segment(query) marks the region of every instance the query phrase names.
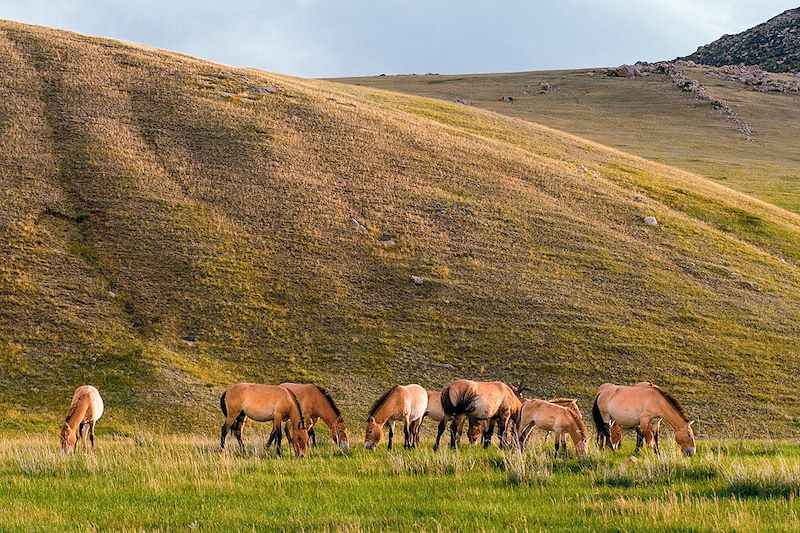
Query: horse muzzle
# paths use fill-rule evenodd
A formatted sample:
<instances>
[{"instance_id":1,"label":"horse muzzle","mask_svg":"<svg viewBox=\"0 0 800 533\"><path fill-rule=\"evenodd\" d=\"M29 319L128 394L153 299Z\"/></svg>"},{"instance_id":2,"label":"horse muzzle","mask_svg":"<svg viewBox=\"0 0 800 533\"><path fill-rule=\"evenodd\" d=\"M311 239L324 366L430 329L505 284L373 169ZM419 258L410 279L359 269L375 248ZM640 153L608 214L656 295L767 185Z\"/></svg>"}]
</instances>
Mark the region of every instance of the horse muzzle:
<instances>
[{"instance_id":1,"label":"horse muzzle","mask_svg":"<svg viewBox=\"0 0 800 533\"><path fill-rule=\"evenodd\" d=\"M365 449L369 450L373 450L375 449L377 445L377 441L365 441L364 445Z\"/></svg>"},{"instance_id":2,"label":"horse muzzle","mask_svg":"<svg viewBox=\"0 0 800 533\"><path fill-rule=\"evenodd\" d=\"M685 449L683 452L685 456L690 457L695 455L696 453L696 449L695 447L692 447Z\"/></svg>"}]
</instances>

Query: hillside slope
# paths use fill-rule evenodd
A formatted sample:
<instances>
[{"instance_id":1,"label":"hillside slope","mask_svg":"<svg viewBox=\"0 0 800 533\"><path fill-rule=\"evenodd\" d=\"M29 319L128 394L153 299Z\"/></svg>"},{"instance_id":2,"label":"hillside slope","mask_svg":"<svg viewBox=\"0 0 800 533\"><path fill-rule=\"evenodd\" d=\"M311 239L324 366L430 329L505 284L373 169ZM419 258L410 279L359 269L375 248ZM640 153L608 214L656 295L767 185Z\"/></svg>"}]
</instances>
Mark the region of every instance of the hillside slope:
<instances>
[{"instance_id":1,"label":"hillside slope","mask_svg":"<svg viewBox=\"0 0 800 533\"><path fill-rule=\"evenodd\" d=\"M337 80L342 82L446 100L467 99L473 106L548 126L722 182L727 186L800 214L800 164L795 133L800 126L800 92L763 92L750 85L713 76L712 68L695 67L685 73L701 83L712 98L722 100L752 127L752 140L745 139L734 124L720 116L710 101L702 101L679 89L664 74L633 78L605 77L605 69L461 75L413 76L378 76ZM502 96L511 96L514 102L502 101ZM542 84L551 90L541 91Z\"/></svg>"},{"instance_id":2,"label":"hillside slope","mask_svg":"<svg viewBox=\"0 0 800 533\"><path fill-rule=\"evenodd\" d=\"M707 65L719 66L730 65L755 65L771 72L800 72L800 6L784 12L763 23L735 35L725 35L713 42L700 47L692 54L683 58Z\"/></svg>"},{"instance_id":3,"label":"hillside slope","mask_svg":"<svg viewBox=\"0 0 800 533\"><path fill-rule=\"evenodd\" d=\"M4 428L54 427L75 385L92 381L106 394L105 426L128 432L133 424L214 432L219 422L217 396L232 381L318 380L331 388L357 426L375 395L394 381L415 381L434 388L457 375L525 382L534 395L573 394L587 402L600 382L651 379L673 389L703 423L701 432L797 432L799 359L796 354L800 311L800 217L698 177L527 122L455 104L342 85L235 69L147 48L7 22L0 25L0 168L3 186L0 219L0 399ZM642 224L652 214L658 226Z\"/></svg>"}]
</instances>

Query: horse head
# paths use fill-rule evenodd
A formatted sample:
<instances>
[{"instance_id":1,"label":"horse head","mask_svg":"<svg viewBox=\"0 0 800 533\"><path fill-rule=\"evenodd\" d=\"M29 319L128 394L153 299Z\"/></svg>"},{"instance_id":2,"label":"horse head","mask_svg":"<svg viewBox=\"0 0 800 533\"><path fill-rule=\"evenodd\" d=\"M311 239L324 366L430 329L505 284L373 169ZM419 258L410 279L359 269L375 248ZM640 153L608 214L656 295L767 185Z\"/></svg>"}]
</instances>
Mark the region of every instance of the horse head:
<instances>
[{"instance_id":1,"label":"horse head","mask_svg":"<svg viewBox=\"0 0 800 533\"><path fill-rule=\"evenodd\" d=\"M300 458L304 457L307 451L309 438L308 434L308 430L303 419L302 418L294 429L291 440L296 456Z\"/></svg>"},{"instance_id":2,"label":"horse head","mask_svg":"<svg viewBox=\"0 0 800 533\"><path fill-rule=\"evenodd\" d=\"M76 432L72 430L71 426L66 422L61 426L60 437L60 441L61 451L66 454L71 453L74 449L77 441L77 437Z\"/></svg>"},{"instance_id":3,"label":"horse head","mask_svg":"<svg viewBox=\"0 0 800 533\"><path fill-rule=\"evenodd\" d=\"M367 421L367 427L366 425L364 445L366 449L371 450L375 449L378 444L381 440L383 436L382 427L378 424L373 416L370 416Z\"/></svg>"},{"instance_id":4,"label":"horse head","mask_svg":"<svg viewBox=\"0 0 800 533\"><path fill-rule=\"evenodd\" d=\"M609 429L610 437L610 448L613 450L617 450L621 446L621 442L623 438L623 430L620 424L613 421L612 422Z\"/></svg>"},{"instance_id":5,"label":"horse head","mask_svg":"<svg viewBox=\"0 0 800 533\"><path fill-rule=\"evenodd\" d=\"M688 422L685 427L675 430L675 438L681 449L682 453L686 456L693 456L696 452L696 443L693 431L691 427L695 420L692 421Z\"/></svg>"},{"instance_id":6,"label":"horse head","mask_svg":"<svg viewBox=\"0 0 800 533\"><path fill-rule=\"evenodd\" d=\"M346 452L349 448L349 437L346 425L342 416L339 416L334 423L332 434L332 439L342 451Z\"/></svg>"}]
</instances>

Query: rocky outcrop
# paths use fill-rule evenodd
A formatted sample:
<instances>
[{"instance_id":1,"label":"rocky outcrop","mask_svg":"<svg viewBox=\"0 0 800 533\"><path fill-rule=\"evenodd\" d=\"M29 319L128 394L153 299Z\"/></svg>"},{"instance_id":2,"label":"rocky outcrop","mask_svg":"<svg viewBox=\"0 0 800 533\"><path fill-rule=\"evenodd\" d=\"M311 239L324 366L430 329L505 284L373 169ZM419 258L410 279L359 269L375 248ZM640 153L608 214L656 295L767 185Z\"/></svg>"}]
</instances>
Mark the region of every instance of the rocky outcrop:
<instances>
[{"instance_id":1,"label":"rocky outcrop","mask_svg":"<svg viewBox=\"0 0 800 533\"><path fill-rule=\"evenodd\" d=\"M681 59L692 60L698 63L720 67L727 65L754 65L771 72L800 72L800 8L788 10L764 23L735 35L725 35L710 44L699 47L696 52Z\"/></svg>"}]
</instances>

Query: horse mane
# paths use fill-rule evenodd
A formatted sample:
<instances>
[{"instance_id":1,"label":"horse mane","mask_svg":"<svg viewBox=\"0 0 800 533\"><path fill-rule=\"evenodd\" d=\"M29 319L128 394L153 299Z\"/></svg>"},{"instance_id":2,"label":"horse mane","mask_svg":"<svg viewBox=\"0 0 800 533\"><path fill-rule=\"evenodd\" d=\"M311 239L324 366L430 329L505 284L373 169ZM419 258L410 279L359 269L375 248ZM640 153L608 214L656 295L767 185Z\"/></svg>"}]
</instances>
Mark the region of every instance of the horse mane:
<instances>
[{"instance_id":1,"label":"horse mane","mask_svg":"<svg viewBox=\"0 0 800 533\"><path fill-rule=\"evenodd\" d=\"M286 388L284 388L290 395L296 406L298 410L300 418L300 427L303 427L305 422L301 406L296 396L290 389Z\"/></svg>"},{"instance_id":2,"label":"horse mane","mask_svg":"<svg viewBox=\"0 0 800 533\"><path fill-rule=\"evenodd\" d=\"M72 404L71 405L69 411L68 411L65 419L65 423L69 423L70 420L77 410L81 402L79 401L78 401Z\"/></svg>"},{"instance_id":3,"label":"horse mane","mask_svg":"<svg viewBox=\"0 0 800 533\"><path fill-rule=\"evenodd\" d=\"M318 390L324 397L327 401L337 417L341 417L341 413L335 402L331 396L324 388L320 386L315 384L315 386Z\"/></svg>"},{"instance_id":4,"label":"horse mane","mask_svg":"<svg viewBox=\"0 0 800 533\"><path fill-rule=\"evenodd\" d=\"M400 385L394 385L381 396L372 406L369 412L368 417L372 417L375 413L382 405L387 399Z\"/></svg>"},{"instance_id":5,"label":"horse mane","mask_svg":"<svg viewBox=\"0 0 800 533\"><path fill-rule=\"evenodd\" d=\"M688 418L683 407L679 401L672 394L656 385L651 383L650 385L654 390L658 391L671 406L676 410L683 420L688 422Z\"/></svg>"},{"instance_id":6,"label":"horse mane","mask_svg":"<svg viewBox=\"0 0 800 533\"><path fill-rule=\"evenodd\" d=\"M565 406L564 407L571 417L576 424L579 433L581 433L582 437L588 439L588 430L581 416L572 408Z\"/></svg>"}]
</instances>

